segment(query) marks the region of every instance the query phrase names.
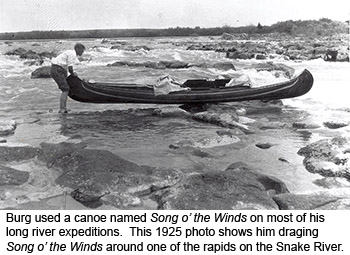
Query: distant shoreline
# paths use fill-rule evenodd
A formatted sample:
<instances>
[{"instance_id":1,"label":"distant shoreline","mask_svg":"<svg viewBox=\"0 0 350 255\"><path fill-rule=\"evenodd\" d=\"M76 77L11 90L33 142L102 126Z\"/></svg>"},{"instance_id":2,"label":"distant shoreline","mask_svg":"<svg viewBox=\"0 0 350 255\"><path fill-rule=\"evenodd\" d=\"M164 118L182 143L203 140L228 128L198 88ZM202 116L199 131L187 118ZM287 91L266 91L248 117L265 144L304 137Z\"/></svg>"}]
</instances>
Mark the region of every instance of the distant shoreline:
<instances>
[{"instance_id":1,"label":"distant shoreline","mask_svg":"<svg viewBox=\"0 0 350 255\"><path fill-rule=\"evenodd\" d=\"M158 37L181 36L219 36L225 33L234 34L284 34L293 36L300 35L305 35L312 37L327 36L342 33L348 33L348 22L343 22L333 21L329 19L323 18L317 21L316 20L296 21L289 21L279 22L270 26L264 26L259 23L257 26L232 27L226 26L220 27L208 28L194 27L196 28L185 27L181 27L161 29L104 29L86 30L64 31L40 31L18 32L12 32L0 33L0 40L19 40L42 39L67 39L90 38L109 38L132 37Z\"/></svg>"}]
</instances>

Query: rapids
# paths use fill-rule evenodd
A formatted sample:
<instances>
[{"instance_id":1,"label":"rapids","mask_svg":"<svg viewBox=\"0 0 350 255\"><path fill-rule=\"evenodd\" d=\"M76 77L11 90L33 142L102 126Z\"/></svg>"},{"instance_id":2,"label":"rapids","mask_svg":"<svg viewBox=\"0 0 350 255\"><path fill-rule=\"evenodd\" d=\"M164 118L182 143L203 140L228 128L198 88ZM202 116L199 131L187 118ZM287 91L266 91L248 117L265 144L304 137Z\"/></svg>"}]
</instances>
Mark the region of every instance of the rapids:
<instances>
[{"instance_id":1,"label":"rapids","mask_svg":"<svg viewBox=\"0 0 350 255\"><path fill-rule=\"evenodd\" d=\"M221 143L214 139L218 131L225 131L225 128L193 120L175 106L143 105L128 104L114 105L85 104L68 100L68 107L72 110L66 117L59 116L58 109L60 92L52 79L31 79L30 75L38 66L25 64L25 60L15 56L8 56L3 53L22 47L27 50L57 52L72 48L77 40L39 40L35 41L14 41L11 45L0 41L0 121L15 121L17 125L14 134L4 137L8 146L23 144L38 146L43 142L57 143L68 140L86 142L90 148L106 149L126 159L139 164L180 169L186 172L205 172L214 169L224 169L231 163L237 161L249 162L265 173L278 177L285 183L290 191L301 192L321 189L312 182L320 176L306 172L302 162L302 157L297 155L297 150L314 140L335 135L324 127L310 132L297 131L291 134L279 129L271 129L250 135L242 140L229 139ZM117 45L138 46L146 46L152 50L141 49L131 50L124 47L112 49L110 44L101 43L101 39L88 39L78 40L88 48L83 57L91 58L74 68L80 77L87 80L92 79L96 81L122 81L138 83L146 83L166 74L182 79L224 77L233 70L223 70L212 67L205 68L197 67L203 63L231 63L239 70L249 65L272 60L233 60L225 58L225 53L210 51L190 51L186 49L189 44L195 42L205 42L213 39L201 37L187 38L178 38L122 38L114 40ZM342 121L350 118L349 81L349 63L337 63L326 62L321 59L295 62L277 58L273 62L286 64L298 70L306 68L314 75L314 86L308 94L298 98L283 100L283 110L279 113L254 113L248 116L255 121L285 122L290 123L307 120L320 125L325 121ZM58 173L37 162L30 162L9 163L12 168L32 173L29 182L18 187L0 187L0 208L65 192L54 181ZM186 69L156 69L144 67L106 66L117 61L142 62L161 61L181 61L199 65ZM207 141L201 148L209 157L194 155L186 152L186 147L175 150L168 147L183 140L192 140L195 148L202 139ZM254 153L255 148L254 143L268 142L277 146ZM232 107L232 111L244 107L239 103L232 104L228 103L224 107ZM349 136L349 128L344 128L336 132ZM168 111L169 115L163 116L154 113ZM275 158L288 159L288 164ZM42 65L50 65L50 61L46 59ZM242 142L245 146L237 146Z\"/></svg>"}]
</instances>

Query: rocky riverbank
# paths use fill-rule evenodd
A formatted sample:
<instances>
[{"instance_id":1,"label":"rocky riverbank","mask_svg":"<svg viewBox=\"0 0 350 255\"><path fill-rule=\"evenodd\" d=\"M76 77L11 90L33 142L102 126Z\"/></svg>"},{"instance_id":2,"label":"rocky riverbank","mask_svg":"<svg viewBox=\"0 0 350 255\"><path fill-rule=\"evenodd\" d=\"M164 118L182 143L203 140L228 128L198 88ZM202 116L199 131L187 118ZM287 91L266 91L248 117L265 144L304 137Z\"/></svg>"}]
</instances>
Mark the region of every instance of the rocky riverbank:
<instances>
[{"instance_id":1,"label":"rocky riverbank","mask_svg":"<svg viewBox=\"0 0 350 255\"><path fill-rule=\"evenodd\" d=\"M229 34L225 33L219 37L209 37L206 41L194 42L190 40L175 43L170 41L164 41L160 44L171 44L178 48L185 49L189 51L212 51L224 53L226 57L227 61L195 63L178 60L136 61L122 60L106 64L109 67L142 67L154 69L184 69L196 67L203 68L213 68L225 71L228 70L236 70L232 60L249 60L251 59L265 61L284 60L301 61L319 59L326 61L337 62L349 62L348 35L344 34L314 38L305 36L295 37L284 34ZM32 73L32 78L46 78L50 77L49 68L46 62L59 53L54 50L38 51L38 44L32 44L30 47L25 49L21 47L7 51L4 55L13 56L18 56L24 60L24 64L30 66L41 66ZM132 45L124 41L112 40L103 40L92 45L89 50L97 52L106 49L118 51L143 52L148 55L153 49L145 45Z\"/></svg>"},{"instance_id":2,"label":"rocky riverbank","mask_svg":"<svg viewBox=\"0 0 350 255\"><path fill-rule=\"evenodd\" d=\"M83 78L110 80L127 78L143 80L166 73L192 75L202 78L230 76L234 70L251 69L258 71L273 71L276 77L282 74L288 79L294 74L294 67L306 68L314 74L314 88L303 98L289 101L251 102L176 106L132 105L88 105L70 101L73 110L66 116L59 116L56 111L59 92L52 79L29 79L34 78L49 78L49 60L61 49L71 49L74 41L23 42L15 41L10 45L2 44L3 55L1 100L3 104L0 125L0 208L33 209L294 209L350 209L349 152L350 111L347 105L346 81L347 63L335 63L348 60L347 39L340 35L319 38L293 37L286 35L233 35L225 34L220 37L117 40L86 40L87 54L93 60L82 64L79 74ZM338 108L326 104L340 102Z\"/></svg>"},{"instance_id":3,"label":"rocky riverbank","mask_svg":"<svg viewBox=\"0 0 350 255\"><path fill-rule=\"evenodd\" d=\"M42 143L39 147L21 146L8 146L5 141L0 148L0 200L14 199L15 195L5 189L35 182L30 173L16 169L17 165L30 162L55 173L54 184L63 189L62 193L35 201L31 201L22 194L15 208L22 209L102 208L129 209L336 209L350 209L350 176L349 159L350 143L347 137L337 137L313 142L297 152L304 157L305 170L320 176L313 183L323 189L300 193L291 192L286 184L280 179L265 173L266 169L260 169L246 159L244 163L235 159L223 169L211 168L207 171L139 165L104 149L92 149L83 141L77 141L76 125L71 122L71 128L64 133L73 138L61 143ZM262 142L255 142L255 146L247 150L251 155L260 151L268 151L280 144L270 140L268 130L279 130L285 134L302 131L311 133L317 131L337 133L339 129L348 130L349 123L338 123L339 128L330 128L326 123L323 127L305 120L288 122L284 119L274 121L264 118L262 113L281 112L284 106L280 100L273 102L247 102L234 105L204 105L200 107L181 107L187 110L175 107L149 110L143 113L163 118L176 117L187 118L217 126L217 137L210 137L197 140L181 140L168 146L175 153L191 154L195 157L214 160L216 156L212 149L228 146L233 150L238 151L251 145L252 141L251 137L257 134ZM287 165L294 164L292 157L277 157L272 152L270 168L274 167L274 160ZM2 125L3 130L8 129L8 133L2 133L3 139L15 133L14 125ZM105 115L107 119L110 114L101 112L98 121L102 124ZM130 115L137 114L129 111Z\"/></svg>"}]
</instances>

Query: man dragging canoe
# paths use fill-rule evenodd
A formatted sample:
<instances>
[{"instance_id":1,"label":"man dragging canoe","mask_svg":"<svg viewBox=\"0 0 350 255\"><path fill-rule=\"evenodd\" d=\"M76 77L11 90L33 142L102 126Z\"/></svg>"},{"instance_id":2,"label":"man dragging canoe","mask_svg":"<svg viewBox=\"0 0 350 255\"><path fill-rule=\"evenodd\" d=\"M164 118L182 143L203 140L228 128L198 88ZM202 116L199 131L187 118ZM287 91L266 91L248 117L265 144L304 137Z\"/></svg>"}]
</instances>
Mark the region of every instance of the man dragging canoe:
<instances>
[{"instance_id":1,"label":"man dragging canoe","mask_svg":"<svg viewBox=\"0 0 350 255\"><path fill-rule=\"evenodd\" d=\"M68 113L67 106L67 101L69 89L69 86L66 80L68 71L72 75L77 75L73 70L73 65L79 62L78 56L82 56L85 50L85 46L79 42L74 46L74 50L68 50L63 52L55 58L51 60L52 65L51 68L51 75L57 84L59 88L62 92L60 99L60 108L59 113Z\"/></svg>"}]
</instances>

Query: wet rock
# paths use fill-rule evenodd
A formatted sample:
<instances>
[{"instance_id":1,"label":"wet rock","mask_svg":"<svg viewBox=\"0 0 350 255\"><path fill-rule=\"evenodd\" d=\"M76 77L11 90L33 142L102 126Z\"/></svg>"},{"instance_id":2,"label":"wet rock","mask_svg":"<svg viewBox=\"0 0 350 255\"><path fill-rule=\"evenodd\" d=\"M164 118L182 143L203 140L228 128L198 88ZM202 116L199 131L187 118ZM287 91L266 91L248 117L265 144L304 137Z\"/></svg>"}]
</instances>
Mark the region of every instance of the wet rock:
<instances>
[{"instance_id":1,"label":"wet rock","mask_svg":"<svg viewBox=\"0 0 350 255\"><path fill-rule=\"evenodd\" d=\"M287 193L276 195L273 199L278 205L281 210L329 210L350 209L350 204L349 193L345 192L342 194L338 192L325 192L320 192L308 194L297 194Z\"/></svg>"},{"instance_id":2,"label":"wet rock","mask_svg":"<svg viewBox=\"0 0 350 255\"><path fill-rule=\"evenodd\" d=\"M20 147L20 146L11 147L9 146L0 146L0 161L6 162L27 160L34 158L38 155L39 151L39 149L33 147L25 146Z\"/></svg>"},{"instance_id":3,"label":"wet rock","mask_svg":"<svg viewBox=\"0 0 350 255\"><path fill-rule=\"evenodd\" d=\"M20 185L28 181L29 177L29 172L21 171L8 167L1 165L0 166L0 185Z\"/></svg>"},{"instance_id":4,"label":"wet rock","mask_svg":"<svg viewBox=\"0 0 350 255\"><path fill-rule=\"evenodd\" d=\"M298 150L298 154L305 157L303 162L307 170L312 173L318 173L326 177L343 177L350 180L350 155L346 151L349 147L350 143L348 139L343 137L336 137L332 139L323 139Z\"/></svg>"},{"instance_id":5,"label":"wet rock","mask_svg":"<svg viewBox=\"0 0 350 255\"><path fill-rule=\"evenodd\" d=\"M243 60L250 59L254 58L254 54L248 53L237 51L233 52L228 52L226 53L226 57L232 59L239 59Z\"/></svg>"},{"instance_id":6,"label":"wet rock","mask_svg":"<svg viewBox=\"0 0 350 255\"><path fill-rule=\"evenodd\" d=\"M158 108L154 110L152 114L156 116L165 117L188 117L190 114L186 111L178 107L174 106L168 106L166 107Z\"/></svg>"},{"instance_id":7,"label":"wet rock","mask_svg":"<svg viewBox=\"0 0 350 255\"><path fill-rule=\"evenodd\" d=\"M268 149L272 147L273 145L274 144L266 143L259 143L255 145L257 147L261 149Z\"/></svg>"},{"instance_id":8,"label":"wet rock","mask_svg":"<svg viewBox=\"0 0 350 255\"><path fill-rule=\"evenodd\" d=\"M14 134L15 130L17 126L16 122L12 120L8 120L10 121L0 121L0 136L6 136Z\"/></svg>"},{"instance_id":9,"label":"wet rock","mask_svg":"<svg viewBox=\"0 0 350 255\"><path fill-rule=\"evenodd\" d=\"M41 153L39 154L38 159L46 162L49 167L53 167L61 169L63 173L57 178L56 183L65 187L68 187L74 190L72 196L79 201L88 206L99 206L103 197L109 195L120 197L121 201L123 197L128 196L139 200L138 195L142 195L149 194L154 191L173 185L181 179L181 175L176 170L156 168L145 166L141 166L126 160L108 151L102 150L86 149L84 144L72 144L66 143L56 144L51 144L43 143Z\"/></svg>"},{"instance_id":10,"label":"wet rock","mask_svg":"<svg viewBox=\"0 0 350 255\"><path fill-rule=\"evenodd\" d=\"M39 53L38 55L36 52L35 52L31 50L29 50L25 52L21 54L20 53L20 58L25 59L40 59Z\"/></svg>"},{"instance_id":11,"label":"wet rock","mask_svg":"<svg viewBox=\"0 0 350 255\"><path fill-rule=\"evenodd\" d=\"M333 62L337 61L337 59L338 51L336 50L328 49L324 57L325 62L326 61L330 61Z\"/></svg>"},{"instance_id":12,"label":"wet rock","mask_svg":"<svg viewBox=\"0 0 350 255\"><path fill-rule=\"evenodd\" d=\"M168 68L171 69L190 68L189 63L184 62L180 61L165 61L153 62L149 61L145 62L140 62L122 61L118 61L111 64L107 64L107 67L129 66L134 67L143 67L157 69L164 69Z\"/></svg>"},{"instance_id":13,"label":"wet rock","mask_svg":"<svg viewBox=\"0 0 350 255\"><path fill-rule=\"evenodd\" d=\"M288 163L290 162L286 159L281 157L277 159L282 162Z\"/></svg>"},{"instance_id":14,"label":"wet rock","mask_svg":"<svg viewBox=\"0 0 350 255\"><path fill-rule=\"evenodd\" d=\"M235 65L234 67L233 63L229 62L217 62L219 63L215 63L211 66L214 68L224 70L236 70Z\"/></svg>"},{"instance_id":15,"label":"wet rock","mask_svg":"<svg viewBox=\"0 0 350 255\"><path fill-rule=\"evenodd\" d=\"M328 128L331 129L336 129L348 126L350 124L348 123L340 122L328 121L326 122L324 122L323 125Z\"/></svg>"},{"instance_id":16,"label":"wet rock","mask_svg":"<svg viewBox=\"0 0 350 255\"><path fill-rule=\"evenodd\" d=\"M160 196L159 203L162 209L190 209L194 210L201 209L223 210L238 209L279 209L267 191L273 190L273 193L279 194L282 192L288 192L284 184L280 181L274 178L260 174L246 165L241 163L236 163L227 168L225 171L217 171L201 174L195 174L191 175L177 185L168 189Z\"/></svg>"},{"instance_id":17,"label":"wet rock","mask_svg":"<svg viewBox=\"0 0 350 255\"><path fill-rule=\"evenodd\" d=\"M51 67L49 66L42 66L44 67L40 67L35 70L31 73L31 77L32 79L41 78L51 78Z\"/></svg>"},{"instance_id":18,"label":"wet rock","mask_svg":"<svg viewBox=\"0 0 350 255\"><path fill-rule=\"evenodd\" d=\"M267 58L266 55L260 54L258 54L254 57L258 60L265 60Z\"/></svg>"},{"instance_id":19,"label":"wet rock","mask_svg":"<svg viewBox=\"0 0 350 255\"><path fill-rule=\"evenodd\" d=\"M315 129L320 128L320 126L316 124L312 123L298 122L294 122L292 125L293 128L300 129Z\"/></svg>"},{"instance_id":20,"label":"wet rock","mask_svg":"<svg viewBox=\"0 0 350 255\"><path fill-rule=\"evenodd\" d=\"M43 64L44 62L44 60L42 59L37 59L39 60L35 60L25 61L23 64L25 65L32 66L34 65L39 66Z\"/></svg>"},{"instance_id":21,"label":"wet rock","mask_svg":"<svg viewBox=\"0 0 350 255\"><path fill-rule=\"evenodd\" d=\"M173 149L177 149L182 147L186 147L207 148L211 148L219 146L223 146L233 144L238 142L241 140L237 137L232 135L223 135L219 136L209 137L204 137L200 139L197 140L189 139L182 140L172 144L169 147Z\"/></svg>"},{"instance_id":22,"label":"wet rock","mask_svg":"<svg viewBox=\"0 0 350 255\"><path fill-rule=\"evenodd\" d=\"M21 56L19 55L26 53L24 52L28 52L24 49L22 48L18 48L16 49L15 49L11 51L6 52L5 55L16 55Z\"/></svg>"},{"instance_id":23,"label":"wet rock","mask_svg":"<svg viewBox=\"0 0 350 255\"><path fill-rule=\"evenodd\" d=\"M18 48L18 49L13 50L5 53L5 55L16 55L23 59L38 59L47 58L51 59L51 58L56 56L57 55L53 52L44 52L38 53L32 50L26 50L22 48Z\"/></svg>"},{"instance_id":24,"label":"wet rock","mask_svg":"<svg viewBox=\"0 0 350 255\"><path fill-rule=\"evenodd\" d=\"M152 50L148 47L146 46L142 46L136 45L138 46L132 46L122 47L122 46L126 45L121 43L117 45L114 45L110 48L113 49L117 49L129 51L138 51L140 50L149 51Z\"/></svg>"},{"instance_id":25,"label":"wet rock","mask_svg":"<svg viewBox=\"0 0 350 255\"><path fill-rule=\"evenodd\" d=\"M258 122L258 128L262 130L279 129L284 129L288 127L288 124L286 123L274 121L262 121Z\"/></svg>"},{"instance_id":26,"label":"wet rock","mask_svg":"<svg viewBox=\"0 0 350 255\"><path fill-rule=\"evenodd\" d=\"M350 182L344 179L345 178L333 177L327 177L319 179L318 179L312 182L315 184L321 187L329 189L333 188L346 187L350 187Z\"/></svg>"},{"instance_id":27,"label":"wet rock","mask_svg":"<svg viewBox=\"0 0 350 255\"><path fill-rule=\"evenodd\" d=\"M189 64L185 62L181 61L180 61L174 60L176 61L160 61L160 64L163 64L166 68L175 69L188 68L189 66Z\"/></svg>"}]
</instances>

